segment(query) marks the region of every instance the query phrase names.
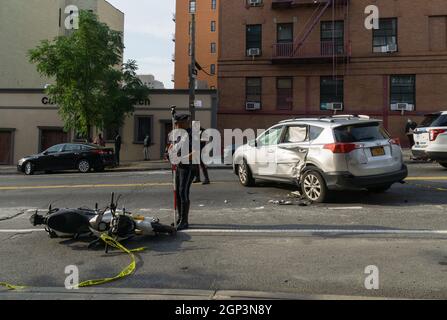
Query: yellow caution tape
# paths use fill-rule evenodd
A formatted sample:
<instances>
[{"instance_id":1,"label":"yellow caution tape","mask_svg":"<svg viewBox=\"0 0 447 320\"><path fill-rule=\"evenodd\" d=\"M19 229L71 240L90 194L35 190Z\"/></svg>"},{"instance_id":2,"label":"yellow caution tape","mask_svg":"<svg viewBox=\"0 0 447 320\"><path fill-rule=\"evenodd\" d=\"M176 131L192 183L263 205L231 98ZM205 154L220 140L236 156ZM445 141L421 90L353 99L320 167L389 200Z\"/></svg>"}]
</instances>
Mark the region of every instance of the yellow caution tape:
<instances>
[{"instance_id":1,"label":"yellow caution tape","mask_svg":"<svg viewBox=\"0 0 447 320\"><path fill-rule=\"evenodd\" d=\"M27 287L23 286L12 285L8 283L0 282L0 286L5 287L9 290L21 290L26 288Z\"/></svg>"},{"instance_id":2,"label":"yellow caution tape","mask_svg":"<svg viewBox=\"0 0 447 320\"><path fill-rule=\"evenodd\" d=\"M117 241L111 237L105 234L101 234L101 239L108 245L116 248L128 254L131 258L131 263L125 268L117 275L115 277L92 280L85 281L79 284L79 287L86 287L98 285L111 282L128 276L133 273L136 268L136 264L135 257L133 254L135 252L140 252L146 250L146 248L140 248L132 250L129 250L123 246Z\"/></svg>"},{"instance_id":3,"label":"yellow caution tape","mask_svg":"<svg viewBox=\"0 0 447 320\"><path fill-rule=\"evenodd\" d=\"M131 263L125 268L117 275L115 277L107 278L92 280L85 281L79 284L79 287L86 287L98 285L108 283L126 277L130 275L135 271L136 267L136 262L135 257L133 253L143 251L147 249L143 247L136 249L130 250L126 248L122 245L116 240L106 234L102 234L100 238L108 245L115 248L120 250L128 254L131 258ZM22 290L28 287L22 286L12 285L8 283L0 282L0 286L6 287L9 290Z\"/></svg>"}]
</instances>

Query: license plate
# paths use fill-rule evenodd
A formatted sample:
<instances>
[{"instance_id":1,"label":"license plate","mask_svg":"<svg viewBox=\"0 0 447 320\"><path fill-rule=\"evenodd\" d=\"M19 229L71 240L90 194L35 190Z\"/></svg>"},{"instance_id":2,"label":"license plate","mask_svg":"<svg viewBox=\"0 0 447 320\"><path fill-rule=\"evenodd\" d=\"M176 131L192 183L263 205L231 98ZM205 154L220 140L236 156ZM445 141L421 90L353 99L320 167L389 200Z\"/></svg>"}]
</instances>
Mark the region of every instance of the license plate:
<instances>
[{"instance_id":1,"label":"license plate","mask_svg":"<svg viewBox=\"0 0 447 320\"><path fill-rule=\"evenodd\" d=\"M385 155L385 152L384 147L373 147L375 148L371 148L371 150L372 156L377 157L377 156L381 156Z\"/></svg>"}]
</instances>

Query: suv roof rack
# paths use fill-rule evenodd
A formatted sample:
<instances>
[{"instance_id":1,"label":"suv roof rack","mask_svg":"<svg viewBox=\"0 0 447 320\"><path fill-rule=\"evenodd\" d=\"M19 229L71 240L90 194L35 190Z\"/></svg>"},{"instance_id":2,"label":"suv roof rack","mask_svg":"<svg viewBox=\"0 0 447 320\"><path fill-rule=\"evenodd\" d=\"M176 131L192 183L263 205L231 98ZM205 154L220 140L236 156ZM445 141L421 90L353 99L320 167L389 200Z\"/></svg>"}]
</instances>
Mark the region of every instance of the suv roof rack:
<instances>
[{"instance_id":1,"label":"suv roof rack","mask_svg":"<svg viewBox=\"0 0 447 320\"><path fill-rule=\"evenodd\" d=\"M369 116L365 115L327 115L325 116L321 116L317 118L296 118L283 120L278 123L286 123L303 120L304 121L319 121L334 122L337 120L346 120L357 119L364 120L368 120L372 119Z\"/></svg>"}]
</instances>

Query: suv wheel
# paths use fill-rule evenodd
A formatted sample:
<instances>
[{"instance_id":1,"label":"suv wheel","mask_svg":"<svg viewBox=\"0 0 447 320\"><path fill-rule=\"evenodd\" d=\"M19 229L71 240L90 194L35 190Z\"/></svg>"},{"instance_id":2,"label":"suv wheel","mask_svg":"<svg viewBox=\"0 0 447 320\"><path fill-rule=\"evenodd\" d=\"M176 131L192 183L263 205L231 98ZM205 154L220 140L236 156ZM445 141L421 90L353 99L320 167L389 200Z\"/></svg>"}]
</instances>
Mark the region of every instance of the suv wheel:
<instances>
[{"instance_id":1,"label":"suv wheel","mask_svg":"<svg viewBox=\"0 0 447 320\"><path fill-rule=\"evenodd\" d=\"M79 161L77 168L81 173L85 173L89 172L91 168L90 165L89 161L84 159L84 160Z\"/></svg>"},{"instance_id":2,"label":"suv wheel","mask_svg":"<svg viewBox=\"0 0 447 320\"><path fill-rule=\"evenodd\" d=\"M442 167L447 168L447 162L441 162L439 163Z\"/></svg>"},{"instance_id":3,"label":"suv wheel","mask_svg":"<svg viewBox=\"0 0 447 320\"><path fill-rule=\"evenodd\" d=\"M27 162L25 165L24 172L27 175L33 175L34 173L34 166L31 162Z\"/></svg>"},{"instance_id":4,"label":"suv wheel","mask_svg":"<svg viewBox=\"0 0 447 320\"><path fill-rule=\"evenodd\" d=\"M252 176L252 173L246 161L247 160L243 160L242 164L238 165L238 174L240 182L242 185L247 187L249 186L253 186L255 183L255 181Z\"/></svg>"},{"instance_id":5,"label":"suv wheel","mask_svg":"<svg viewBox=\"0 0 447 320\"><path fill-rule=\"evenodd\" d=\"M312 170L304 173L302 180L301 186L302 194L308 199L313 202L319 203L323 203L326 199L328 190L324 179L319 172Z\"/></svg>"}]
</instances>

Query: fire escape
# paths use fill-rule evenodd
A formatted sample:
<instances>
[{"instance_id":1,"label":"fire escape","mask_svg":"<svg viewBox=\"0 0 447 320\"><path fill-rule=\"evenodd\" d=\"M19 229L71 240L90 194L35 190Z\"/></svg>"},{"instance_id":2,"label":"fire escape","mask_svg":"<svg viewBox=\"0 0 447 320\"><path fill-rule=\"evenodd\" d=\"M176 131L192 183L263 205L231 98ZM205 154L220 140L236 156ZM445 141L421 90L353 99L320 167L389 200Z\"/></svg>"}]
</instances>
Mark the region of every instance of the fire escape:
<instances>
[{"instance_id":1,"label":"fire escape","mask_svg":"<svg viewBox=\"0 0 447 320\"><path fill-rule=\"evenodd\" d=\"M301 8L313 9L314 11L301 32L292 42L275 43L273 46L273 53L272 62L278 64L285 64L292 63L296 64L305 63L343 63L348 62L351 55L351 47L349 39L349 33L344 31L349 29L344 22L341 31L342 36L337 37L335 29L336 24L335 19L341 15L345 18L341 20L348 21L347 17L349 13L349 0L273 0L271 9L278 10ZM315 28L320 22L325 13L332 13L332 21L329 22L331 36L329 38L320 36L320 40L315 42L307 41Z\"/></svg>"}]
</instances>

